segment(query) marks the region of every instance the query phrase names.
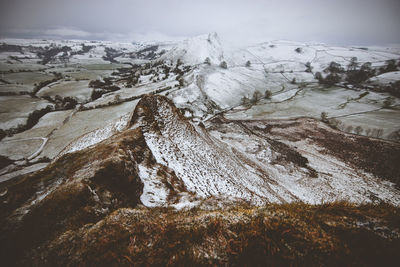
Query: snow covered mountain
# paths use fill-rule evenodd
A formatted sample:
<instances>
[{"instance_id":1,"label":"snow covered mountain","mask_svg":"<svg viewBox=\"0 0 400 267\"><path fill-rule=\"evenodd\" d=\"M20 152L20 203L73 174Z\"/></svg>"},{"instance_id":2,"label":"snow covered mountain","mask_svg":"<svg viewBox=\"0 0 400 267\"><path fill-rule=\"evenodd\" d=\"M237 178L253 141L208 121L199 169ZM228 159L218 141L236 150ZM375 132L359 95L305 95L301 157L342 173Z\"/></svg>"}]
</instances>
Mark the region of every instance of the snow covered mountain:
<instances>
[{"instance_id":1,"label":"snow covered mountain","mask_svg":"<svg viewBox=\"0 0 400 267\"><path fill-rule=\"evenodd\" d=\"M16 212L23 217L27 210L31 210L73 186L84 187L88 184L96 207L104 207L96 212L107 212L110 204L109 199L120 198L117 184L124 183L124 190L136 192L128 197L132 203L140 203L148 207L163 206L172 206L178 208L195 206L210 198L222 199L222 203L233 203L237 201L245 201L255 205L263 205L267 203L283 203L297 201L315 204L331 201L345 200L357 203L383 201L400 205L400 193L394 184L381 179L390 180L397 183L398 167L395 163L399 155L398 145L387 142L369 140L365 137L352 137L310 120L298 120L280 123L275 121L231 121L218 116L204 125L196 125L188 121L167 97L146 94L138 103L125 130L95 145L79 151L65 154L44 170L28 179L44 193L32 195L20 203ZM2 190L7 190L4 196L9 202L21 190L28 181L16 184L11 180ZM342 154L353 153L354 161L349 161L330 146L330 142L336 142ZM365 157L365 154L377 149L387 156L383 159ZM61 174L55 175L59 170L59 164L65 164ZM361 151L359 145L364 145Z\"/></svg>"},{"instance_id":2,"label":"snow covered mountain","mask_svg":"<svg viewBox=\"0 0 400 267\"><path fill-rule=\"evenodd\" d=\"M124 44L96 41L3 40L0 51L2 78L0 82L0 100L2 104L0 155L10 160L11 164L0 170L0 180L4 181L21 174L42 168L47 165L44 161L52 160L68 152L75 151L97 143L120 131L128 123L129 113L143 95L150 93L165 95L192 121L205 123L218 114L223 114L224 118L235 120L293 119L305 117L321 120L344 132L396 141L400 139L400 101L395 96L398 84L397 58L400 53L399 48L334 47L322 44L309 44L285 41L272 41L240 48L225 50L216 32L175 43L160 42ZM343 70L339 82L328 87L315 78L319 71L324 76L332 61ZM351 63L355 69L369 68L368 79L360 85L346 83L347 67ZM97 112L106 120L98 120ZM219 66L222 61L227 63L226 67Z\"/></svg>"},{"instance_id":3,"label":"snow covered mountain","mask_svg":"<svg viewBox=\"0 0 400 267\"><path fill-rule=\"evenodd\" d=\"M219 197L226 199L239 199L260 205L270 202L283 202L302 201L316 204L325 201L351 200L353 202L360 202L372 201L377 198L400 205L399 191L392 185L384 183L369 174L350 166L343 160L320 154L324 144L305 145L303 140L287 144L273 139L262 130L272 126L267 122L243 122L238 123L227 121L222 123L216 119L208 125L208 129L215 129L211 133L203 127L191 124L180 113L169 99L159 96L144 96L137 105L131 120L131 128L140 128L148 146L157 163L171 171L176 180L193 196L198 198ZM144 184L144 191L140 201L147 206L168 205L167 197L170 193L166 185L162 189L158 167L154 169L139 165L139 176ZM326 127L316 125L320 130L331 131ZM309 140L314 133L310 133ZM302 129L301 123L297 126Z\"/></svg>"},{"instance_id":4,"label":"snow covered mountain","mask_svg":"<svg viewBox=\"0 0 400 267\"><path fill-rule=\"evenodd\" d=\"M189 65L196 65L204 63L208 57L209 63L216 64L220 64L224 59L224 55L223 50L219 36L215 33L211 33L207 35L203 35L187 39L178 44L159 59L163 60L174 61L180 60Z\"/></svg>"},{"instance_id":5,"label":"snow covered mountain","mask_svg":"<svg viewBox=\"0 0 400 267\"><path fill-rule=\"evenodd\" d=\"M211 211L196 218L196 225L218 228L220 224L209 219L220 216L226 218L238 213L226 225L236 224L225 237L206 242L235 246L237 223L251 223L263 213L262 224L272 217L279 220L288 218L296 227L279 232L279 238L299 227L298 223L305 209L314 218L322 209L334 218L319 218L317 232L351 226L351 231L370 231L388 242L399 237L398 229L386 221L380 221L382 216L363 212L376 209L383 212L383 218L392 218L391 212L400 206L400 151L399 48L333 47L321 44L308 44L285 41L273 41L225 51L217 34L213 33L175 43L140 43L122 44L107 42L5 40L0 46L0 219L0 243L8 245L7 249L0 251L3 258L25 263L33 258L38 265L62 258L79 262L81 251L92 255L90 249L122 239L121 244L129 243L120 256L131 264L133 260L125 255L136 254L137 237L144 238L147 247L155 244L149 229L155 226L155 219L163 220L171 217L161 212L173 210L174 216L199 209ZM211 255L226 255L201 243L205 260ZM278 205L285 208L279 211L263 210ZM189 215L186 222L190 230L193 225ZM343 215L343 209L350 213L350 221ZM361 212L356 209L360 204L367 205ZM162 233L169 237L169 229L160 229ZM229 213L223 212L233 208L241 210ZM140 226L144 219L150 228ZM324 240L330 247L332 238ZM360 213L368 219L360 221Z\"/></svg>"}]
</instances>

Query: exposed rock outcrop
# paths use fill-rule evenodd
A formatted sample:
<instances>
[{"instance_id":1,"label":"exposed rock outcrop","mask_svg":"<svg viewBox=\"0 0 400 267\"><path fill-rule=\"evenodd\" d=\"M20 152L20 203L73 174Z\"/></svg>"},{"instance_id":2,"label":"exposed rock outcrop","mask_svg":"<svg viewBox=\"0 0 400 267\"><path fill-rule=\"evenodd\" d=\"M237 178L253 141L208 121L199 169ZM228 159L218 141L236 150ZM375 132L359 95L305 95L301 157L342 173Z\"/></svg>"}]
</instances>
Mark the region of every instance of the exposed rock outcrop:
<instances>
[{"instance_id":1,"label":"exposed rock outcrop","mask_svg":"<svg viewBox=\"0 0 400 267\"><path fill-rule=\"evenodd\" d=\"M22 256L20 253L43 244L48 240L68 230L79 228L88 223L96 222L111 212L121 207L134 207L140 202L139 198L143 190L143 184L138 175L137 163L153 160L148 152L140 130L129 130L107 140L96 146L74 153L66 154L43 170L27 176L0 184L1 190L7 192L1 196L0 213L1 243L8 245L1 250L2 259L11 261Z\"/></svg>"},{"instance_id":2,"label":"exposed rock outcrop","mask_svg":"<svg viewBox=\"0 0 400 267\"><path fill-rule=\"evenodd\" d=\"M399 191L391 184L371 175L381 173L372 165L370 173L363 172L353 159L346 162L330 142L336 138L344 139L341 144L351 139L356 146L376 147L381 141L366 142L367 138L358 138L334 131L317 123L298 120L285 123L261 121L231 121L218 117L200 127L186 120L170 100L164 96L146 95L138 103L125 130L93 146L64 155L39 172L5 182L0 184L0 243L8 246L0 250L3 262L12 264L17 260L22 264L29 265L29 259L33 258L39 262L46 261L46 248L55 249L57 255L57 246L65 247L70 237L75 240L80 234L85 235L87 230L96 231L104 226L104 221L114 220L117 228L122 226L129 217L115 221L115 211L128 207L129 213L140 204L149 207L173 207L178 208L198 206L205 208L225 207L240 202L262 206L272 202L281 203L300 201L316 204L326 201L347 200L358 203L363 202L384 201L398 205L400 201ZM379 146L383 154L392 150L389 160L396 156L399 150L398 145L386 142ZM363 153L355 151L353 155L362 157ZM129 227L128 233L135 232ZM392 168L389 175L397 169ZM329 140L325 144L322 139Z\"/></svg>"}]
</instances>

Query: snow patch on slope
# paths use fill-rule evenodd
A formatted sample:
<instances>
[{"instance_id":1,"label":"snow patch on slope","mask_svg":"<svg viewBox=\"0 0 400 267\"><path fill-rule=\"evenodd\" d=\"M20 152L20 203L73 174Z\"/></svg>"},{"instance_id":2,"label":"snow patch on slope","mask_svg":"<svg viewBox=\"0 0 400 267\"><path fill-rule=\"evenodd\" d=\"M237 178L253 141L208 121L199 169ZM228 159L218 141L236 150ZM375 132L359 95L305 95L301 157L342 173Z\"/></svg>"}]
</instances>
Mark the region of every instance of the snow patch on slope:
<instances>
[{"instance_id":1,"label":"snow patch on slope","mask_svg":"<svg viewBox=\"0 0 400 267\"><path fill-rule=\"evenodd\" d=\"M281 157L271 150L271 144L266 140L255 134L251 134L240 127L235 123L214 126L215 130L210 131L210 134L225 144L233 150L238 150L250 160L262 168L268 173L269 179L275 181L270 186L286 201L292 202L294 198L301 201L312 204L320 204L327 201L337 201L344 200L357 203L369 202L379 199L396 205L400 205L400 197L399 192L392 183L378 179L372 175L361 170L356 170L352 167L336 158L325 153L321 153L322 148L309 143L307 139L291 143L287 141L285 142L291 147L295 147L308 161L308 166L312 168L318 173L318 177L312 177L307 169L295 165L281 160L276 160ZM246 125L252 132L255 129L263 129L263 122L247 122ZM282 129L290 136L291 127Z\"/></svg>"},{"instance_id":2,"label":"snow patch on slope","mask_svg":"<svg viewBox=\"0 0 400 267\"><path fill-rule=\"evenodd\" d=\"M392 72L388 72L377 76L370 79L371 82L382 85L387 85L391 83L393 83L397 81L400 81L400 71L396 71Z\"/></svg>"},{"instance_id":3,"label":"snow patch on slope","mask_svg":"<svg viewBox=\"0 0 400 267\"><path fill-rule=\"evenodd\" d=\"M269 185L262 173L252 166L242 162L239 158L224 150L222 147L215 145L216 140L212 139L207 133L200 128L192 125L176 113L177 112L166 99L158 97L151 100L147 99L144 101L155 101L158 103L142 103L142 105L156 105L157 109L152 119L140 117L136 122L143 130L143 134L147 144L158 163L166 166L174 171L178 178L182 180L188 190L203 198L211 196L223 196L235 198L244 199L256 204L262 204L270 201L279 202L280 198L271 190ZM139 102L137 108L137 112L142 113L144 109Z\"/></svg>"},{"instance_id":4,"label":"snow patch on slope","mask_svg":"<svg viewBox=\"0 0 400 267\"><path fill-rule=\"evenodd\" d=\"M163 183L157 179L157 170L144 167L142 164L138 166L139 171L139 175L144 185L143 192L140 198L142 204L148 207L153 207L166 205L167 201L168 191Z\"/></svg>"},{"instance_id":5,"label":"snow patch on slope","mask_svg":"<svg viewBox=\"0 0 400 267\"><path fill-rule=\"evenodd\" d=\"M211 33L207 35L203 35L195 37L185 40L172 49L160 58L175 61L179 59L185 63L191 65L195 65L203 63L208 56L212 64L219 64L224 58L220 40L216 33Z\"/></svg>"},{"instance_id":6,"label":"snow patch on slope","mask_svg":"<svg viewBox=\"0 0 400 267\"><path fill-rule=\"evenodd\" d=\"M129 113L112 122L108 123L105 127L97 129L86 134L80 137L69 145L62 151L58 157L64 154L73 152L81 150L98 143L110 137L114 134L121 131L126 128L129 120L130 115Z\"/></svg>"}]
</instances>

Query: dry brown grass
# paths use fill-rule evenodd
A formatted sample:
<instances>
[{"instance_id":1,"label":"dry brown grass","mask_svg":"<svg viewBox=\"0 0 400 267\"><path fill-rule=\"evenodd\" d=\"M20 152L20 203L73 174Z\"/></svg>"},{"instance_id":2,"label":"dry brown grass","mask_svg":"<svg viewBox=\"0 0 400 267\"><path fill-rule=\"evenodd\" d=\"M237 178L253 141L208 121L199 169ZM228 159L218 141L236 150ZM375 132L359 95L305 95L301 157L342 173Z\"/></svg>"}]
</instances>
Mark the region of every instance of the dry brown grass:
<instances>
[{"instance_id":1,"label":"dry brown grass","mask_svg":"<svg viewBox=\"0 0 400 267\"><path fill-rule=\"evenodd\" d=\"M117 265L194 265L287 266L291 265L300 266L340 265L389 266L396 264L400 259L398 252L400 248L399 227L400 229L399 208L383 204L358 206L344 202L319 205L309 205L301 203L278 205L273 204L260 208L239 205L227 210L206 211L202 210L182 211L161 208L153 209L140 208L136 209L120 209L95 225L88 225L77 231L69 231L53 241L41 251L43 257L51 264L104 265L108 266ZM38 264L44 263L39 259Z\"/></svg>"}]
</instances>

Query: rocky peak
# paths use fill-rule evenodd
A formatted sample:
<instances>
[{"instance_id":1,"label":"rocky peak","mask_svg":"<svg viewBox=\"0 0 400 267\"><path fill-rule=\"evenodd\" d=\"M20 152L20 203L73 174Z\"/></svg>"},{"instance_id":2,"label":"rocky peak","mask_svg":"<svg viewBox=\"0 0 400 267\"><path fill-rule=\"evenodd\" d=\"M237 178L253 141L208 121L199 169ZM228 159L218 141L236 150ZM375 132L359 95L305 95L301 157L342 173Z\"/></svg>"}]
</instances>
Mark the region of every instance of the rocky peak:
<instances>
[{"instance_id":1,"label":"rocky peak","mask_svg":"<svg viewBox=\"0 0 400 267\"><path fill-rule=\"evenodd\" d=\"M180 124L181 127L190 128L190 130L194 131L193 127L176 107L172 101L166 97L159 95L144 95L138 103L132 115L129 123L128 128L136 127L140 127L145 131L151 130L160 132L161 130L166 128L166 125L176 124Z\"/></svg>"},{"instance_id":2,"label":"rocky peak","mask_svg":"<svg viewBox=\"0 0 400 267\"><path fill-rule=\"evenodd\" d=\"M29 265L29 253L33 253L38 247L47 248L49 242L61 240L66 233L89 227L101 227L106 218L115 218L115 214L126 208L134 209L141 204L147 207L174 207L178 209L196 206L225 207L241 201L257 205L303 201L319 203L328 197L332 199L351 198L355 201L365 201L374 198L400 203L397 190L391 186L350 167L337 159L331 158L331 162L320 161L322 147L329 148L326 144L320 145L318 149L302 154L294 147L270 138L271 135L284 134L279 139L291 132L292 142L297 142L296 131L300 143L324 134L335 137L335 140L352 138L317 124L298 121L284 125L269 122L251 121L233 122L218 116L204 127L199 127L190 123L167 97L156 95L145 95L138 103L132 115L127 129L95 145L79 151L65 154L41 171L15 179L0 184L0 231L0 243L7 244L7 248L0 251L2 260L5 264L21 259L24 264Z\"/></svg>"}]
</instances>

